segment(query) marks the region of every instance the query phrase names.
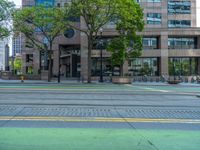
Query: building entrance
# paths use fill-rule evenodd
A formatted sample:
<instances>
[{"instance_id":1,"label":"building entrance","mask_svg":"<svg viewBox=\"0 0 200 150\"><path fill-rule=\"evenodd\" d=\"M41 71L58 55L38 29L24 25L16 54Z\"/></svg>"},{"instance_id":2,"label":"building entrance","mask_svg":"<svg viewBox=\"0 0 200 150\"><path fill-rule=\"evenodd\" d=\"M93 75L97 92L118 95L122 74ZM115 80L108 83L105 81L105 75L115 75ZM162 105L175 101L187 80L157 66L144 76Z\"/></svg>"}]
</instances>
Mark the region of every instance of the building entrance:
<instances>
[{"instance_id":1,"label":"building entrance","mask_svg":"<svg viewBox=\"0 0 200 150\"><path fill-rule=\"evenodd\" d=\"M60 72L61 77L65 78L74 77L80 77L80 46L78 45L63 45L65 46L61 46L60 51Z\"/></svg>"}]
</instances>

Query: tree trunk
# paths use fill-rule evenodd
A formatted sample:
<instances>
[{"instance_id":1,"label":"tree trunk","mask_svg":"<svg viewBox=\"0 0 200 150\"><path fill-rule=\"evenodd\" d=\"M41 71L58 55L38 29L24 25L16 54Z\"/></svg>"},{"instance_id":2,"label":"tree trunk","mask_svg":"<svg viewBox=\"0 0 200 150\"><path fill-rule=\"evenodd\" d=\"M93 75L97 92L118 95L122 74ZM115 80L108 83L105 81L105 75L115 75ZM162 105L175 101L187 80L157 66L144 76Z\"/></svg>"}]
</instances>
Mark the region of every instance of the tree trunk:
<instances>
[{"instance_id":1,"label":"tree trunk","mask_svg":"<svg viewBox=\"0 0 200 150\"><path fill-rule=\"evenodd\" d=\"M51 60L52 56L51 51L49 53L49 57L48 70L48 82L51 82L52 68L52 58Z\"/></svg>"},{"instance_id":2,"label":"tree trunk","mask_svg":"<svg viewBox=\"0 0 200 150\"><path fill-rule=\"evenodd\" d=\"M48 71L48 82L51 82L52 72L52 43L50 43L49 57Z\"/></svg>"},{"instance_id":3,"label":"tree trunk","mask_svg":"<svg viewBox=\"0 0 200 150\"><path fill-rule=\"evenodd\" d=\"M120 67L120 76L124 76L123 73L123 64L121 64Z\"/></svg>"},{"instance_id":4,"label":"tree trunk","mask_svg":"<svg viewBox=\"0 0 200 150\"><path fill-rule=\"evenodd\" d=\"M91 83L91 55L93 43L93 37L92 36L94 35L90 34L88 37L88 73L87 82L90 83Z\"/></svg>"}]
</instances>

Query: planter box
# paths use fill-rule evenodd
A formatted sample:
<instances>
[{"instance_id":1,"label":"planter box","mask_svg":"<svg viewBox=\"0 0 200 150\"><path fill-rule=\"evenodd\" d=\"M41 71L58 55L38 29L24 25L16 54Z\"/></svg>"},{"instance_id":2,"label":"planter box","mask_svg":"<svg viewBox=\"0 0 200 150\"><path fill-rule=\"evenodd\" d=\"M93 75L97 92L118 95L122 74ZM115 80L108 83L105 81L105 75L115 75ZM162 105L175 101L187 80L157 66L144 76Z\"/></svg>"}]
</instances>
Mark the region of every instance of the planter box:
<instances>
[{"instance_id":1,"label":"planter box","mask_svg":"<svg viewBox=\"0 0 200 150\"><path fill-rule=\"evenodd\" d=\"M120 77L112 77L112 83L119 84L131 84L132 83L132 79L129 77L122 77L118 76Z\"/></svg>"},{"instance_id":2,"label":"planter box","mask_svg":"<svg viewBox=\"0 0 200 150\"><path fill-rule=\"evenodd\" d=\"M177 84L181 83L181 80L168 80L167 82L170 84Z\"/></svg>"},{"instance_id":3,"label":"planter box","mask_svg":"<svg viewBox=\"0 0 200 150\"><path fill-rule=\"evenodd\" d=\"M2 71L1 74L1 78L5 80L10 80L11 76L12 76L12 72L8 71Z\"/></svg>"}]
</instances>

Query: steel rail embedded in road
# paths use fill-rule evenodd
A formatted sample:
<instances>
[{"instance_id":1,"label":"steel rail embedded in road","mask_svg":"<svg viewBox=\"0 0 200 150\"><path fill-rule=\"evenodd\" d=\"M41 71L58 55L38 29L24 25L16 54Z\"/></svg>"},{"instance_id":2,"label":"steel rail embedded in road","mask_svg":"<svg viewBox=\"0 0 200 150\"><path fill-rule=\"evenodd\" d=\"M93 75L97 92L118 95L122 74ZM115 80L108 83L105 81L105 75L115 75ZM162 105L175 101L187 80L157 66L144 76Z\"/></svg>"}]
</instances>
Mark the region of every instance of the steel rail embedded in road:
<instances>
[{"instance_id":1,"label":"steel rail embedded in road","mask_svg":"<svg viewBox=\"0 0 200 150\"><path fill-rule=\"evenodd\" d=\"M55 121L72 122L123 122L130 122L128 123L136 122L140 123L141 122L160 123L176 123L193 124L200 124L200 120L198 119L164 119L154 118L156 119L148 118L112 118L94 117L47 117L33 116L29 117L19 116L15 117L9 116L0 116L0 121Z\"/></svg>"}]
</instances>

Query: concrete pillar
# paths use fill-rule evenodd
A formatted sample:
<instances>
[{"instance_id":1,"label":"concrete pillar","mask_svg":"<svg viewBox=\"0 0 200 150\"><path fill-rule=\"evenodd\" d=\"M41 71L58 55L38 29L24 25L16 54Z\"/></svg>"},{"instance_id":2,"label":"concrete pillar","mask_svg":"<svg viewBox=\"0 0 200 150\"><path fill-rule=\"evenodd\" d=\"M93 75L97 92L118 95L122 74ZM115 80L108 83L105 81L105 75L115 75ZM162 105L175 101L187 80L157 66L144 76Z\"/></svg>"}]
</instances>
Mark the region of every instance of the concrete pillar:
<instances>
[{"instance_id":1,"label":"concrete pillar","mask_svg":"<svg viewBox=\"0 0 200 150\"><path fill-rule=\"evenodd\" d=\"M83 33L81 33L81 78L85 80L87 80L88 76L88 41L87 36Z\"/></svg>"},{"instance_id":2,"label":"concrete pillar","mask_svg":"<svg viewBox=\"0 0 200 150\"><path fill-rule=\"evenodd\" d=\"M22 59L22 74L26 74L26 53L22 53L21 57Z\"/></svg>"},{"instance_id":3,"label":"concrete pillar","mask_svg":"<svg viewBox=\"0 0 200 150\"><path fill-rule=\"evenodd\" d=\"M128 74L128 61L125 61L123 65L123 71L124 75Z\"/></svg>"},{"instance_id":4,"label":"concrete pillar","mask_svg":"<svg viewBox=\"0 0 200 150\"><path fill-rule=\"evenodd\" d=\"M59 62L59 55L58 57L59 52L58 54L59 48L59 44L55 44L54 46L53 44L53 75L57 75L58 74Z\"/></svg>"},{"instance_id":5,"label":"concrete pillar","mask_svg":"<svg viewBox=\"0 0 200 150\"><path fill-rule=\"evenodd\" d=\"M163 0L162 3L161 9L162 17L162 28L168 28L168 19L164 19L167 18L168 18L168 8L165 6L168 6L168 1L167 0Z\"/></svg>"},{"instance_id":6,"label":"concrete pillar","mask_svg":"<svg viewBox=\"0 0 200 150\"><path fill-rule=\"evenodd\" d=\"M160 43L161 41L161 51L160 66L160 75L168 75L168 36L167 32L161 32Z\"/></svg>"},{"instance_id":7,"label":"concrete pillar","mask_svg":"<svg viewBox=\"0 0 200 150\"><path fill-rule=\"evenodd\" d=\"M38 50L34 50L33 53L33 73L34 75L38 75L38 72L40 68L40 51Z\"/></svg>"}]
</instances>

